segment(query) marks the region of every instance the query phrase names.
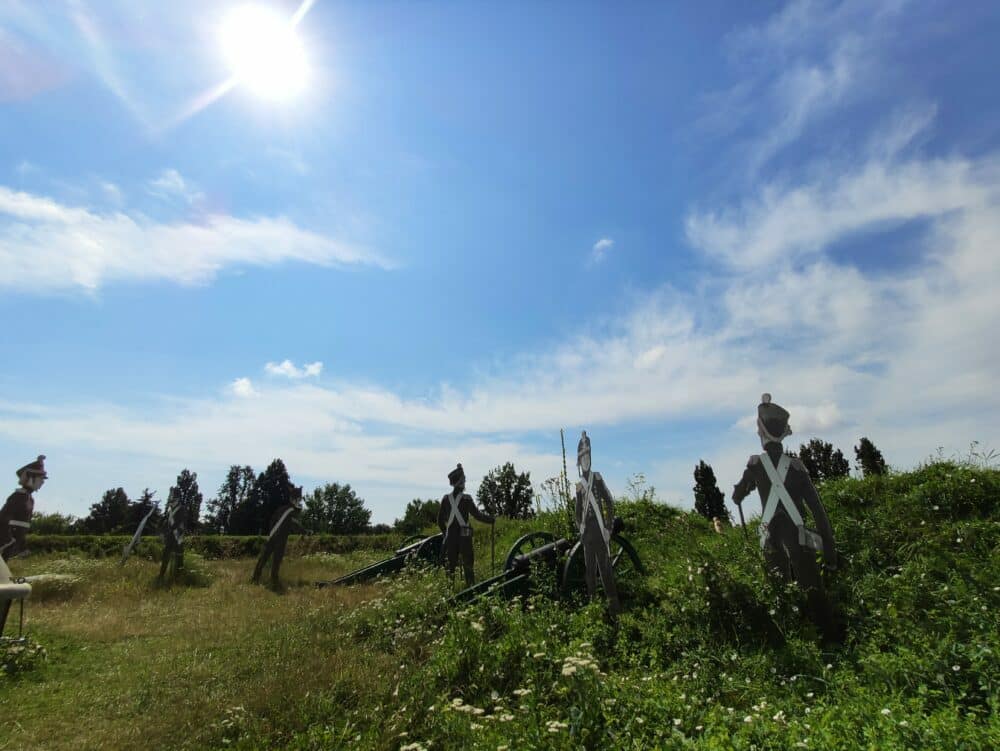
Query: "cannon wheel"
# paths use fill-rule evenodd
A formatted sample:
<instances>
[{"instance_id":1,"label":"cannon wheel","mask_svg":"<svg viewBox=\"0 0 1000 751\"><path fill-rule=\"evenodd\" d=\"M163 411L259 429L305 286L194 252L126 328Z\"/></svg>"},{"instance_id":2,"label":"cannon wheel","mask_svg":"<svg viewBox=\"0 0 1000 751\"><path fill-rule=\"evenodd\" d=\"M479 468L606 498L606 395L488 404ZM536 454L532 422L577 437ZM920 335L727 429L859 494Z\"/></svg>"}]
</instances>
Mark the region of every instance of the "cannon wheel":
<instances>
[{"instance_id":1,"label":"cannon wheel","mask_svg":"<svg viewBox=\"0 0 1000 751\"><path fill-rule=\"evenodd\" d=\"M429 537L410 554L413 558L428 563L435 564L440 563L443 535L440 534Z\"/></svg>"},{"instance_id":2,"label":"cannon wheel","mask_svg":"<svg viewBox=\"0 0 1000 751\"><path fill-rule=\"evenodd\" d=\"M514 561L517 556L525 554L536 548L554 541L555 537L551 533L543 531L537 531L525 535L518 539L511 548L506 558L504 566L504 570L511 570L514 565Z\"/></svg>"},{"instance_id":3,"label":"cannon wheel","mask_svg":"<svg viewBox=\"0 0 1000 751\"><path fill-rule=\"evenodd\" d=\"M614 534L611 538L610 548L612 565L615 577L620 589L620 582L636 576L645 574L645 569L636 551L629 541L620 535ZM562 590L564 594L571 594L577 592L585 591L585 565L582 541L578 541L568 555L564 566L562 580Z\"/></svg>"}]
</instances>

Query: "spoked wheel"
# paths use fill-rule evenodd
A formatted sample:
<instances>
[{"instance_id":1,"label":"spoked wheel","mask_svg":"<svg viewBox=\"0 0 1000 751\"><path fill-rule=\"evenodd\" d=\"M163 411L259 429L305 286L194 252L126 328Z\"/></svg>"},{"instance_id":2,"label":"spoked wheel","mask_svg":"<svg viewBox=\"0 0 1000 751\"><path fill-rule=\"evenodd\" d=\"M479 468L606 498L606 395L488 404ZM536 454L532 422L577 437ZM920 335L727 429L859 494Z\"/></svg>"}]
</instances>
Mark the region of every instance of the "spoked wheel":
<instances>
[{"instance_id":1,"label":"spoked wheel","mask_svg":"<svg viewBox=\"0 0 1000 751\"><path fill-rule=\"evenodd\" d=\"M537 531L523 536L516 541L510 550L506 558L504 566L504 570L511 570L514 566L514 562L517 557L525 554L536 548L554 541L555 537L551 533L543 531Z\"/></svg>"},{"instance_id":2,"label":"spoked wheel","mask_svg":"<svg viewBox=\"0 0 1000 751\"><path fill-rule=\"evenodd\" d=\"M443 534L438 534L427 538L410 554L414 558L423 562L431 564L440 563L443 538Z\"/></svg>"},{"instance_id":3,"label":"spoked wheel","mask_svg":"<svg viewBox=\"0 0 1000 751\"><path fill-rule=\"evenodd\" d=\"M621 592L623 584L627 586L629 581L645 574L645 569L635 549L627 539L616 534L611 536L610 547L610 557L617 587ZM561 587L563 593L569 595L586 592L586 568L582 541L576 543L568 555L564 566Z\"/></svg>"}]
</instances>

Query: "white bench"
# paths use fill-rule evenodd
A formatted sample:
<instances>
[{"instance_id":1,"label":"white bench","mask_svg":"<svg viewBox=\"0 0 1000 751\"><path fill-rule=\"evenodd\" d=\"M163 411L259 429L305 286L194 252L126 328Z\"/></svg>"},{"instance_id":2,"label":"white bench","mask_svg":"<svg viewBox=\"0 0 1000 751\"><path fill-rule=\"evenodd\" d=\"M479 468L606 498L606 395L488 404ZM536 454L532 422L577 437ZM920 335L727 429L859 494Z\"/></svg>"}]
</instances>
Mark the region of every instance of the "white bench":
<instances>
[{"instance_id":1,"label":"white bench","mask_svg":"<svg viewBox=\"0 0 1000 751\"><path fill-rule=\"evenodd\" d=\"M2 638L7 616L12 602L16 599L20 604L20 612L18 632L18 638L21 638L23 630L23 622L24 600L30 596L31 590L31 585L22 581L13 581L9 569L0 557L0 638Z\"/></svg>"}]
</instances>

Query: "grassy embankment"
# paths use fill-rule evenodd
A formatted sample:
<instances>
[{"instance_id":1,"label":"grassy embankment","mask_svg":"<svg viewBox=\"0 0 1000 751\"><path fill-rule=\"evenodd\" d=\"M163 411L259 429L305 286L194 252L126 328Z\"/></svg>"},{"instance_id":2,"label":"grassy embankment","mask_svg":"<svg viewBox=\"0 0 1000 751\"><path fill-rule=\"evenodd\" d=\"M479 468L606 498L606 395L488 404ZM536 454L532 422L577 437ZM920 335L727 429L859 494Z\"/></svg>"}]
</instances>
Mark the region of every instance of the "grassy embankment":
<instances>
[{"instance_id":1,"label":"grassy embankment","mask_svg":"<svg viewBox=\"0 0 1000 751\"><path fill-rule=\"evenodd\" d=\"M578 606L537 597L526 606L489 600L454 613L441 605L448 588L440 572L406 575L385 583L345 590L316 590L307 585L373 559L375 553L321 554L286 559L287 592L280 595L246 584L252 561L193 559L188 583L167 589L153 587L154 563L140 559L119 570L113 560L49 555L14 562L15 574L68 571L80 581L37 589L29 608L31 636L47 648L48 657L16 676L0 678L0 748L311 748L408 749L733 748L940 748L993 749L1000 747L1000 471L939 462L891 477L831 482L821 488L845 563L830 583L848 629L844 646L825 650L804 615L805 602L797 590L773 586L761 573L759 552L735 529L716 536L700 518L647 504L623 506L629 534L651 572L628 586L627 612L616 627L603 618L600 605ZM531 523L499 526L498 559L520 531L564 523L554 516ZM489 571L489 535L477 539L480 575Z\"/></svg>"}]
</instances>

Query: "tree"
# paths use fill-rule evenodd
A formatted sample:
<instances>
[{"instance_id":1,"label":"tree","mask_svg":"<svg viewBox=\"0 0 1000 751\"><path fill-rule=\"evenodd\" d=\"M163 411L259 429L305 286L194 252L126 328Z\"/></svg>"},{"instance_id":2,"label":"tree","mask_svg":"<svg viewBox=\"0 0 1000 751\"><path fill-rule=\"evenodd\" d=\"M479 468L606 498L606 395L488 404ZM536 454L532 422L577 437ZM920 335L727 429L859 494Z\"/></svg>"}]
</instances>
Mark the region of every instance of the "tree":
<instances>
[{"instance_id":1,"label":"tree","mask_svg":"<svg viewBox=\"0 0 1000 751\"><path fill-rule=\"evenodd\" d=\"M812 438L808 444L800 445L799 457L806 467L813 482L818 483L830 479L848 476L850 467L848 462L839 449L835 450L831 443L822 441L817 438Z\"/></svg>"},{"instance_id":2,"label":"tree","mask_svg":"<svg viewBox=\"0 0 1000 751\"><path fill-rule=\"evenodd\" d=\"M342 534L356 534L367 530L372 512L365 508L363 499L357 496L349 484L328 483L316 489L305 500L302 522L303 526L315 532Z\"/></svg>"},{"instance_id":3,"label":"tree","mask_svg":"<svg viewBox=\"0 0 1000 751\"><path fill-rule=\"evenodd\" d=\"M707 519L711 520L717 517L721 520L730 521L729 512L725 505L724 495L718 487L715 475L712 466L701 460L694 470L695 485L693 489L695 498L695 510Z\"/></svg>"},{"instance_id":4,"label":"tree","mask_svg":"<svg viewBox=\"0 0 1000 751\"><path fill-rule=\"evenodd\" d=\"M65 515L57 512L51 513L35 512L32 517L31 526L32 533L37 534L50 535L48 534L60 535L73 534L80 521L69 515Z\"/></svg>"},{"instance_id":5,"label":"tree","mask_svg":"<svg viewBox=\"0 0 1000 751\"><path fill-rule=\"evenodd\" d=\"M440 501L432 500L413 499L408 503L401 519L396 519L393 526L396 531L408 535L413 535L421 533L429 527L436 527L440 505Z\"/></svg>"},{"instance_id":6,"label":"tree","mask_svg":"<svg viewBox=\"0 0 1000 751\"><path fill-rule=\"evenodd\" d=\"M477 495L477 499L481 508L487 513L494 516L499 515L517 519L526 519L534 516L533 503L534 494L530 479L530 473L517 473L513 464L509 462L490 471L482 480Z\"/></svg>"},{"instance_id":7,"label":"tree","mask_svg":"<svg viewBox=\"0 0 1000 751\"><path fill-rule=\"evenodd\" d=\"M266 526L277 509L289 503L290 495L290 479L286 468L282 460L279 458L272 461L270 465L258 477L254 486L254 504L257 509L257 517L254 521L254 530L252 534L267 533Z\"/></svg>"},{"instance_id":8,"label":"tree","mask_svg":"<svg viewBox=\"0 0 1000 751\"><path fill-rule=\"evenodd\" d=\"M161 528L162 514L159 510L158 503L154 500L155 492L146 487L138 499L129 504L125 529L126 533L133 534L147 514L153 512L143 531L143 535L153 535Z\"/></svg>"},{"instance_id":9,"label":"tree","mask_svg":"<svg viewBox=\"0 0 1000 751\"><path fill-rule=\"evenodd\" d=\"M257 532L256 521L259 517L259 508L254 506L257 498L254 492L255 478L254 470L249 466L232 465L215 498L208 501L208 515L204 524L210 531L220 534L253 534Z\"/></svg>"},{"instance_id":10,"label":"tree","mask_svg":"<svg viewBox=\"0 0 1000 751\"><path fill-rule=\"evenodd\" d=\"M870 439L863 436L860 440L860 445L854 447L856 458L856 468L860 470L864 477L876 475L884 475L888 469L882 454Z\"/></svg>"},{"instance_id":11,"label":"tree","mask_svg":"<svg viewBox=\"0 0 1000 751\"><path fill-rule=\"evenodd\" d=\"M171 496L176 494L177 499L185 510L185 527L189 534L193 532L198 528L203 497L197 482L197 474L185 469L177 477L176 485L170 489Z\"/></svg>"},{"instance_id":12,"label":"tree","mask_svg":"<svg viewBox=\"0 0 1000 751\"><path fill-rule=\"evenodd\" d=\"M127 495L121 487L107 490L100 501L91 506L89 515L82 521L83 532L90 534L102 534L125 533L128 519L129 500Z\"/></svg>"}]
</instances>

